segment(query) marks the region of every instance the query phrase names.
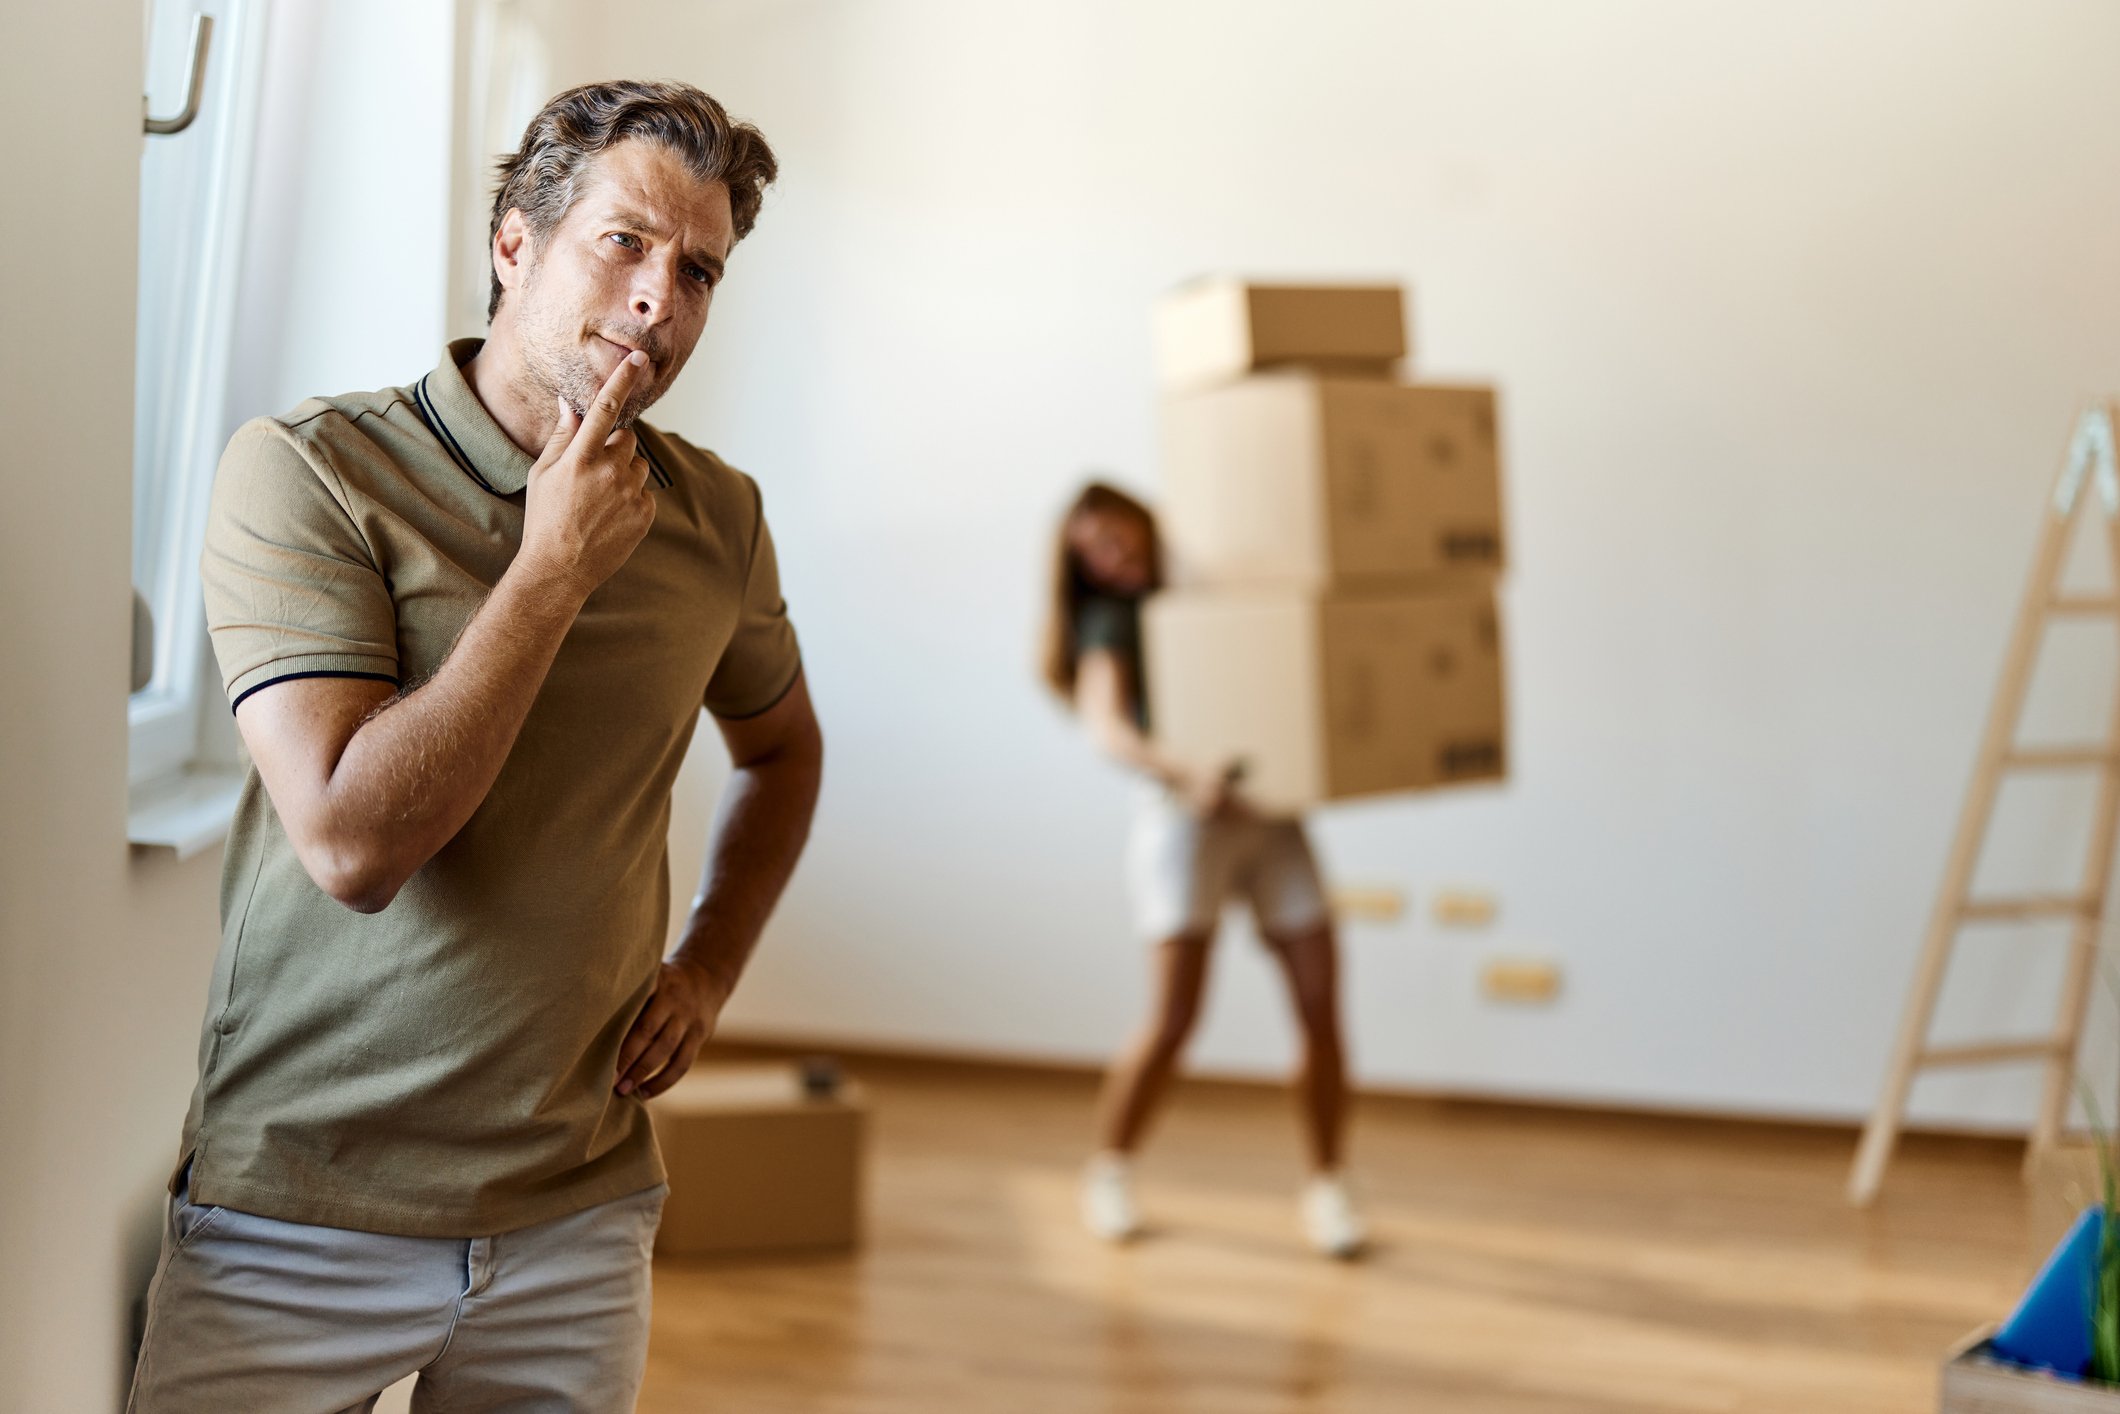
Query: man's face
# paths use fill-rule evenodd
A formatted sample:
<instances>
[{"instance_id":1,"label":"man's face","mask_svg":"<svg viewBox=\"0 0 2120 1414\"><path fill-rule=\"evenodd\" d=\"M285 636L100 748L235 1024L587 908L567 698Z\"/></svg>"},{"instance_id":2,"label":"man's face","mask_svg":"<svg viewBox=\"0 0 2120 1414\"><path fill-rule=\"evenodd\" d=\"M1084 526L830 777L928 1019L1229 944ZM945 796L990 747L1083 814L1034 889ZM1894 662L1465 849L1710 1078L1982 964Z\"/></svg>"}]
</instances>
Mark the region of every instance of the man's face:
<instances>
[{"instance_id":1,"label":"man's face","mask_svg":"<svg viewBox=\"0 0 2120 1414\"><path fill-rule=\"evenodd\" d=\"M662 396L683 367L701 334L734 237L727 185L700 181L677 155L657 143L627 139L591 160L581 173L575 203L553 231L522 243L520 277L507 293L526 369L545 395L556 393L580 412L632 348L646 352L652 365L628 401L618 425L627 426Z\"/></svg>"}]
</instances>

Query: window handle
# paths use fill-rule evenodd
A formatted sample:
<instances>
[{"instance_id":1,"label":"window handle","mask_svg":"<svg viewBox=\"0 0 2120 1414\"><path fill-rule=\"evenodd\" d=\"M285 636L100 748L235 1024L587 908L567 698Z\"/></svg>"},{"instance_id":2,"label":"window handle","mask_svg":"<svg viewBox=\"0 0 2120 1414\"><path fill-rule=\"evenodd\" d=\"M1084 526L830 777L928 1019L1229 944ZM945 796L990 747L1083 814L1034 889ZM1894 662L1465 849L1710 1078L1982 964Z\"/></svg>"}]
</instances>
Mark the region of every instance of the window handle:
<instances>
[{"instance_id":1,"label":"window handle","mask_svg":"<svg viewBox=\"0 0 2120 1414\"><path fill-rule=\"evenodd\" d=\"M202 13L194 13L191 33L191 66L181 110L172 117L158 118L147 113L147 100L143 97L144 130L149 135L171 135L182 132L191 125L198 115L203 93L204 79L214 22L212 17Z\"/></svg>"},{"instance_id":2,"label":"window handle","mask_svg":"<svg viewBox=\"0 0 2120 1414\"><path fill-rule=\"evenodd\" d=\"M130 691L136 693L148 686L153 677L154 659L154 625L151 607L138 589L134 588L132 594L132 639L131 646Z\"/></svg>"}]
</instances>

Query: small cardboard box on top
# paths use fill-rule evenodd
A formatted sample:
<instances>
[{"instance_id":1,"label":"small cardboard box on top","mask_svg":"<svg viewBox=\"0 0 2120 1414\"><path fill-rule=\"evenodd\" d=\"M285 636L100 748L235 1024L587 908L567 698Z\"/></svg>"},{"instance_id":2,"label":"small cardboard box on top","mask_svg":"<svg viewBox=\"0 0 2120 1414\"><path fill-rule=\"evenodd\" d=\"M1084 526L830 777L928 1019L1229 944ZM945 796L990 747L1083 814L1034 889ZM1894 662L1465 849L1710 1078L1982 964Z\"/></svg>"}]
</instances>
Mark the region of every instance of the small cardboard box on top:
<instances>
[{"instance_id":1,"label":"small cardboard box on top","mask_svg":"<svg viewBox=\"0 0 2120 1414\"><path fill-rule=\"evenodd\" d=\"M1154 316L1158 377L1167 389L1195 387L1241 377L1256 370L1287 364L1332 368L1354 375L1389 379L1395 362L1408 354L1403 292L1397 285L1299 285L1258 283L1227 277L1206 277L1180 286L1157 301Z\"/></svg>"},{"instance_id":2,"label":"small cardboard box on top","mask_svg":"<svg viewBox=\"0 0 2120 1414\"><path fill-rule=\"evenodd\" d=\"M1492 388L1390 383L1284 371L1166 398L1163 407L1163 518L1172 582L1178 585L1278 584L1354 590L1379 590L1437 578L1499 574L1505 562L1495 398Z\"/></svg>"},{"instance_id":3,"label":"small cardboard box on top","mask_svg":"<svg viewBox=\"0 0 2120 1414\"><path fill-rule=\"evenodd\" d=\"M1499 625L1491 586L1471 583L1416 593L1369 594L1321 593L1303 588L1176 590L1152 597L1143 616L1145 668L1154 737L1183 760L1242 763L1242 794L1259 808L1274 814L1296 814L1327 801L1501 778L1506 770L1505 702Z\"/></svg>"},{"instance_id":4,"label":"small cardboard box on top","mask_svg":"<svg viewBox=\"0 0 2120 1414\"><path fill-rule=\"evenodd\" d=\"M860 1088L841 1081L827 1094L809 1094L797 1066L784 1064L717 1064L700 1066L648 1105L668 1176L669 1191L655 1248L659 1256L694 1256L846 1248L859 1241L866 1108Z\"/></svg>"}]
</instances>

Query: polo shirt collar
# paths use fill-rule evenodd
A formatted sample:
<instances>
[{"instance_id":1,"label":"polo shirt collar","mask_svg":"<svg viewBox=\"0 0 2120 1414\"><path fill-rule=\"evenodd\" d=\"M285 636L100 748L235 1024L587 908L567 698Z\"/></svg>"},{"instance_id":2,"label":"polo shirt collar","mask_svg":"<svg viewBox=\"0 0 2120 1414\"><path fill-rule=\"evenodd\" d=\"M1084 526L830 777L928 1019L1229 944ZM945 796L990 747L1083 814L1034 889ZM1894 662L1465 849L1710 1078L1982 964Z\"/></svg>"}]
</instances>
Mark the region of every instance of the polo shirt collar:
<instances>
[{"instance_id":1,"label":"polo shirt collar","mask_svg":"<svg viewBox=\"0 0 2120 1414\"><path fill-rule=\"evenodd\" d=\"M415 410L456 465L487 491L502 496L523 493L536 458L517 447L485 409L461 370L482 349L483 339L469 338L449 342L443 362L412 387ZM657 451L647 423L635 422L639 452L649 464L651 485L668 489L675 484L672 473Z\"/></svg>"},{"instance_id":2,"label":"polo shirt collar","mask_svg":"<svg viewBox=\"0 0 2120 1414\"><path fill-rule=\"evenodd\" d=\"M478 337L450 341L443 361L413 386L416 409L454 462L484 488L501 496L524 492L535 457L516 446L483 406L461 370L479 351L484 341Z\"/></svg>"}]
</instances>

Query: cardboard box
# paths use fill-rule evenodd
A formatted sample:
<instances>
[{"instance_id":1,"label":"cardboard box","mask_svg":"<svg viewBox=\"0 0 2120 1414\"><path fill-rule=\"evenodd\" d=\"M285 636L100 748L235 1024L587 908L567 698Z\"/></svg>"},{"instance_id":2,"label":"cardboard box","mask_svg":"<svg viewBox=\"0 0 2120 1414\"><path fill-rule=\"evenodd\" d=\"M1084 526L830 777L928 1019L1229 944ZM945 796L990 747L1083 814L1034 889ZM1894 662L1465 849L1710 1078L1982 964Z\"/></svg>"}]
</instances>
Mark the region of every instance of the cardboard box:
<instances>
[{"instance_id":1,"label":"cardboard box","mask_svg":"<svg viewBox=\"0 0 2120 1414\"><path fill-rule=\"evenodd\" d=\"M2045 1371L2028 1369L1995 1359L1988 1348L1992 1327L1974 1332L1948 1354L1939 1379L1938 1414L2120 1414L2120 1388L2067 1379Z\"/></svg>"},{"instance_id":2,"label":"cardboard box","mask_svg":"<svg viewBox=\"0 0 2120 1414\"><path fill-rule=\"evenodd\" d=\"M1495 396L1491 388L1387 383L1303 374L1270 374L1166 399L1163 410L1163 486L1161 523L1174 585L1289 585L1373 591L1407 588L1445 578L1499 574L1504 550Z\"/></svg>"},{"instance_id":3,"label":"cardboard box","mask_svg":"<svg viewBox=\"0 0 2120 1414\"><path fill-rule=\"evenodd\" d=\"M1226 277L1209 277L1180 286L1159 300L1153 312L1158 376L1167 388L1191 387L1239 377L1256 370L1287 364L1319 366L1387 380L1395 363L1407 354L1403 292L1396 285L1298 285L1253 283Z\"/></svg>"},{"instance_id":4,"label":"cardboard box","mask_svg":"<svg viewBox=\"0 0 2120 1414\"><path fill-rule=\"evenodd\" d=\"M657 1255L686 1256L849 1247L859 1241L866 1106L858 1087L842 1082L829 1097L806 1094L799 1069L792 1065L701 1065L649 1104L670 1187L656 1244Z\"/></svg>"},{"instance_id":5,"label":"cardboard box","mask_svg":"<svg viewBox=\"0 0 2120 1414\"><path fill-rule=\"evenodd\" d=\"M1174 591L1151 598L1144 613L1145 672L1154 737L1178 757L1205 766L1235 758L1245 765L1242 792L1261 809L1293 814L1325 801L1502 778L1506 769L1504 685L1499 627L1491 586L1465 586L1416 595L1360 596L1289 590Z\"/></svg>"}]
</instances>

